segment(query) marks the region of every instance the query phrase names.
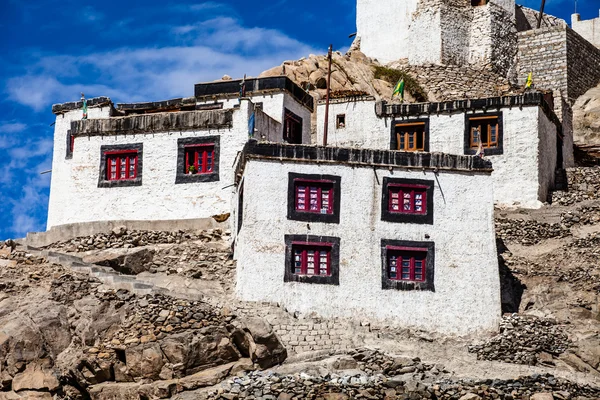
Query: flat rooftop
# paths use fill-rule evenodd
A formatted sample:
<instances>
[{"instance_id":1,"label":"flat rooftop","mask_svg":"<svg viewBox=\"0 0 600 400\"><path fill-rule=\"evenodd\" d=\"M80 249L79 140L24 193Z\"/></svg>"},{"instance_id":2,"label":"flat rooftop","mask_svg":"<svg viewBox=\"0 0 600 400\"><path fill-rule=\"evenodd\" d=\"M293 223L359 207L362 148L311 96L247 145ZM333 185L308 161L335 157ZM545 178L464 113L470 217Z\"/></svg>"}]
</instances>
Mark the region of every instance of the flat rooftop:
<instances>
[{"instance_id":1,"label":"flat rooftop","mask_svg":"<svg viewBox=\"0 0 600 400\"><path fill-rule=\"evenodd\" d=\"M275 76L277 77L254 78L245 79L245 83L246 87L245 91L247 96L266 94L270 93L287 92L297 101L302 104L312 112L314 109L314 100L311 94L303 89L286 76ZM240 92L240 86L243 80L227 80L205 83L200 83L195 85L195 97L198 99L208 99L233 96L238 96Z\"/></svg>"},{"instance_id":2,"label":"flat rooftop","mask_svg":"<svg viewBox=\"0 0 600 400\"><path fill-rule=\"evenodd\" d=\"M346 165L354 167L391 168L397 167L407 169L446 171L473 172L490 174L493 170L491 161L474 156L458 155L439 153L413 152L336 147L330 147L310 145L298 145L278 143L261 142L251 139L246 144L236 167L236 182L241 178L247 161L253 159L303 163L330 164Z\"/></svg>"}]
</instances>

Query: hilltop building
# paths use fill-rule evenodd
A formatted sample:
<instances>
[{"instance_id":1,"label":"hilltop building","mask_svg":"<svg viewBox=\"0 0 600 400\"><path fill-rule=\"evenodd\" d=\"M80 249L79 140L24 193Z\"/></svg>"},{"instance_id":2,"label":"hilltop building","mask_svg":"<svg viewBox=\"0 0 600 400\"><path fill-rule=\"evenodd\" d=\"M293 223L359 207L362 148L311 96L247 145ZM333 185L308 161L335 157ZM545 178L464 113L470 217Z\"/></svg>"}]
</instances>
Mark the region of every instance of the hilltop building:
<instances>
[{"instance_id":1,"label":"hilltop building","mask_svg":"<svg viewBox=\"0 0 600 400\"><path fill-rule=\"evenodd\" d=\"M367 57L440 71L467 69L495 95L467 96L458 83L448 81L452 95L442 101L404 103L359 92L338 96L331 101L328 144L323 146L324 104L310 95L323 85L323 75L315 74L312 82L294 82L281 67L281 76L196 84L193 97L157 102L115 105L106 97L87 100L87 119L82 119L82 102L53 105L56 118L48 229L105 221L179 221L189 227L189 220L224 221L232 229L237 269L237 293L243 300L277 302L291 311L314 312L324 316L383 318L391 324L454 334L493 329L499 322L501 302L493 218L494 204L539 207L555 188L562 169L573 164L572 103L600 80L600 51L559 19L544 15L541 29L535 29L535 12L515 5L514 0L358 0L357 39L352 49ZM530 72L535 84L526 90L522 85ZM436 90L443 92L443 79L438 79Z\"/></svg>"}]
</instances>

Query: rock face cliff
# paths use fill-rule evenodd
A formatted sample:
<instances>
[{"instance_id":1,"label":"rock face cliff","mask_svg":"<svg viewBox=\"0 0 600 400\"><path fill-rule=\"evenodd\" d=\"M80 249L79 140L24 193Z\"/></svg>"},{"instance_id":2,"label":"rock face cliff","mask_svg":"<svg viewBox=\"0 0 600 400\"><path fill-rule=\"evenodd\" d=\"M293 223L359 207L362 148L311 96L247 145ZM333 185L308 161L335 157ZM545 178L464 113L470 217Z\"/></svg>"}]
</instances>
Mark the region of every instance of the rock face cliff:
<instances>
[{"instance_id":1,"label":"rock face cliff","mask_svg":"<svg viewBox=\"0 0 600 400\"><path fill-rule=\"evenodd\" d=\"M578 99L573 107L574 142L577 147L595 158L600 158L600 85L591 89Z\"/></svg>"}]
</instances>

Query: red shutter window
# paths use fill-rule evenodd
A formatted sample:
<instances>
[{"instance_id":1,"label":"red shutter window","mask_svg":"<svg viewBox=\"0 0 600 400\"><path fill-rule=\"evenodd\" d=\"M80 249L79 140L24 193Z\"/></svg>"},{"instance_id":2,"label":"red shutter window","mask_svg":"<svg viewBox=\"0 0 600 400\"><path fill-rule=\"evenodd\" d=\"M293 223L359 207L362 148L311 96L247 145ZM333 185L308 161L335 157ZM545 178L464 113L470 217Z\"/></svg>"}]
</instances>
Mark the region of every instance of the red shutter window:
<instances>
[{"instance_id":1,"label":"red shutter window","mask_svg":"<svg viewBox=\"0 0 600 400\"><path fill-rule=\"evenodd\" d=\"M75 138L71 133L69 139L69 144L70 146L69 151L72 153L74 149L74 142Z\"/></svg>"},{"instance_id":2,"label":"red shutter window","mask_svg":"<svg viewBox=\"0 0 600 400\"><path fill-rule=\"evenodd\" d=\"M296 211L326 214L333 214L333 198L334 190L332 181L317 181L295 180L295 196L296 202L295 207Z\"/></svg>"},{"instance_id":3,"label":"red shutter window","mask_svg":"<svg viewBox=\"0 0 600 400\"><path fill-rule=\"evenodd\" d=\"M389 246L387 248L387 266L388 278L391 280L412 281L422 282L426 280L426 269L427 249L395 247Z\"/></svg>"},{"instance_id":4,"label":"red shutter window","mask_svg":"<svg viewBox=\"0 0 600 400\"><path fill-rule=\"evenodd\" d=\"M106 168L107 174L106 179L110 181L128 180L132 180L136 178L138 174L138 152L134 150L127 150L123 151L105 152L106 162Z\"/></svg>"},{"instance_id":5,"label":"red shutter window","mask_svg":"<svg viewBox=\"0 0 600 400\"><path fill-rule=\"evenodd\" d=\"M215 152L215 147L213 143L206 144L185 146L185 159L184 174L209 174L214 172Z\"/></svg>"},{"instance_id":6,"label":"red shutter window","mask_svg":"<svg viewBox=\"0 0 600 400\"><path fill-rule=\"evenodd\" d=\"M332 244L328 243L295 243L292 247L293 259L292 272L296 275L319 276L331 276L331 254Z\"/></svg>"},{"instance_id":7,"label":"red shutter window","mask_svg":"<svg viewBox=\"0 0 600 400\"><path fill-rule=\"evenodd\" d=\"M388 211L394 213L425 214L427 213L427 187L420 185L395 185L391 184L388 186L389 194L389 200Z\"/></svg>"}]
</instances>

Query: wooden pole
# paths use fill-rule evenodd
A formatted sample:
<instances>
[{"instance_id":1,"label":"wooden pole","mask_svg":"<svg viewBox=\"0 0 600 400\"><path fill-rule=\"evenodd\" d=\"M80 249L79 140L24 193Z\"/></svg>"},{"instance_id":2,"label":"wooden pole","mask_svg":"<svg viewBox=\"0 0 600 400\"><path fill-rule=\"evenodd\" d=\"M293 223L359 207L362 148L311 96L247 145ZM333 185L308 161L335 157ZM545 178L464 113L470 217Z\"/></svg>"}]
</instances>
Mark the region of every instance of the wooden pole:
<instances>
[{"instance_id":1,"label":"wooden pole","mask_svg":"<svg viewBox=\"0 0 600 400\"><path fill-rule=\"evenodd\" d=\"M542 0L540 12L538 21L537 25L537 29L539 29L541 26L542 19L544 14L545 2L547 0Z\"/></svg>"},{"instance_id":2,"label":"wooden pole","mask_svg":"<svg viewBox=\"0 0 600 400\"><path fill-rule=\"evenodd\" d=\"M328 129L329 108L330 98L330 87L331 79L332 57L332 46L330 44L328 54L328 72L327 83L326 102L325 115L324 130L323 145L327 147Z\"/></svg>"}]
</instances>

